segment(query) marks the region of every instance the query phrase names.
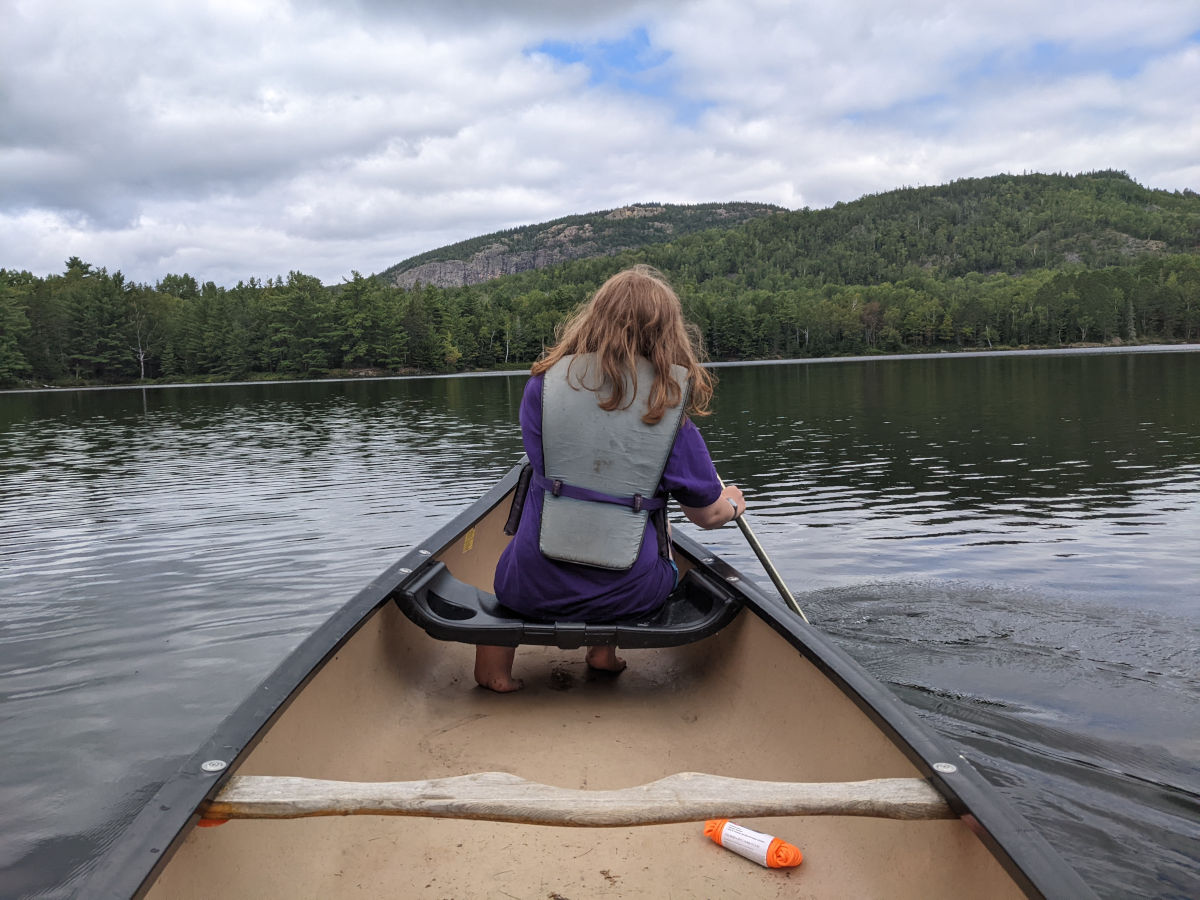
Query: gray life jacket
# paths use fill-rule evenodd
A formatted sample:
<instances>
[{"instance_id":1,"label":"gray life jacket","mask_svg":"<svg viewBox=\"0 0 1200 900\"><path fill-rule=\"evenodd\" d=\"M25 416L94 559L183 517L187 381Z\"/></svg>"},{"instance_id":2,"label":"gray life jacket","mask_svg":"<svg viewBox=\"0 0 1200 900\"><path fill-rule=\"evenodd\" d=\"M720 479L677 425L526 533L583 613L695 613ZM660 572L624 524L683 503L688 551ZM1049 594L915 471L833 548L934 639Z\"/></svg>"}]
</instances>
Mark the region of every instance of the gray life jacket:
<instances>
[{"instance_id":1,"label":"gray life jacket","mask_svg":"<svg viewBox=\"0 0 1200 900\"><path fill-rule=\"evenodd\" d=\"M650 513L661 510L660 519L664 524L666 498L656 494L682 418L688 394L687 369L673 365L671 373L681 388L681 403L667 409L659 422L649 426L642 421L654 378L653 365L642 357L638 359L636 394L630 376L626 376L624 408L606 411L596 403L608 390L592 391L602 377L594 354L565 357L544 374L542 412L542 446L546 476L534 475L532 487L544 490L539 545L542 554L552 559L616 570L628 570L637 559Z\"/></svg>"}]
</instances>

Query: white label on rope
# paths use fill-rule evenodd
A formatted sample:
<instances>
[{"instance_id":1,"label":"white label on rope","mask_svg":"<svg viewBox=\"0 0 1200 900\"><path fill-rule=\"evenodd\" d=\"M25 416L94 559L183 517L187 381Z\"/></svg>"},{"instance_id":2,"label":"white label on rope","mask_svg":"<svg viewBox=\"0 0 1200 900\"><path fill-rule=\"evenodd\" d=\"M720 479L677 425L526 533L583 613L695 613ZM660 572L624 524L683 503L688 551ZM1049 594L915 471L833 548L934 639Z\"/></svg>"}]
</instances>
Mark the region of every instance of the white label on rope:
<instances>
[{"instance_id":1,"label":"white label on rope","mask_svg":"<svg viewBox=\"0 0 1200 900\"><path fill-rule=\"evenodd\" d=\"M767 866L767 852L775 837L742 827L731 822L727 822L724 826L721 836L721 845L728 849L763 866Z\"/></svg>"}]
</instances>

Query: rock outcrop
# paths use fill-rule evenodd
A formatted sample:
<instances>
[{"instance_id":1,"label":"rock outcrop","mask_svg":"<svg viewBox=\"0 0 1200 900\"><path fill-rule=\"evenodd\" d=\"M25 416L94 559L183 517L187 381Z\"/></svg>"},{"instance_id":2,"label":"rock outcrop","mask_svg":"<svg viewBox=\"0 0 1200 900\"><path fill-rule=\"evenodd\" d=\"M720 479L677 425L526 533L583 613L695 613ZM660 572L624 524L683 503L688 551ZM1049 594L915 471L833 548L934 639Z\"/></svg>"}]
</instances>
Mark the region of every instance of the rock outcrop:
<instances>
[{"instance_id":1,"label":"rock outcrop","mask_svg":"<svg viewBox=\"0 0 1200 900\"><path fill-rule=\"evenodd\" d=\"M498 277L546 267L574 259L597 254L585 244L551 246L535 250L509 251L505 245L498 243L476 253L466 260L449 260L428 262L393 276L393 282L400 287L410 288L419 283L443 287L458 287L481 283Z\"/></svg>"},{"instance_id":2,"label":"rock outcrop","mask_svg":"<svg viewBox=\"0 0 1200 900\"><path fill-rule=\"evenodd\" d=\"M499 277L547 267L577 259L610 255L649 244L664 242L684 234L715 227L732 227L782 209L765 204L733 203L691 206L639 204L584 216L574 216L548 223L502 232L451 246L407 260L380 274L404 289L420 284L442 287L461 287L480 283Z\"/></svg>"}]
</instances>

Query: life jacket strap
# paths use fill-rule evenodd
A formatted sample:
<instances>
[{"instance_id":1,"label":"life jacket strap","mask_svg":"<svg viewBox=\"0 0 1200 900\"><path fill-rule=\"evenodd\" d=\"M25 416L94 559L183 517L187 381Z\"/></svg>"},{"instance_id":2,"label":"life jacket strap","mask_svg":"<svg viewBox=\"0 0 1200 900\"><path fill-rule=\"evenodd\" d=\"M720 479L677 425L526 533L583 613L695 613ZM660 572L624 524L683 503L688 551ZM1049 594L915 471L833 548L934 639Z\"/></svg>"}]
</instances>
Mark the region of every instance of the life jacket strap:
<instances>
[{"instance_id":1,"label":"life jacket strap","mask_svg":"<svg viewBox=\"0 0 1200 900\"><path fill-rule=\"evenodd\" d=\"M635 512L652 512L666 507L666 497L645 497L640 494L635 494L631 497L622 497L566 483L559 479L553 479L534 472L531 483L531 487L549 492L554 496L586 501L604 503L628 507Z\"/></svg>"},{"instance_id":2,"label":"life jacket strap","mask_svg":"<svg viewBox=\"0 0 1200 900\"><path fill-rule=\"evenodd\" d=\"M510 507L509 515L504 528L504 534L511 536L516 535L533 472L532 463L525 463L519 476Z\"/></svg>"}]
</instances>

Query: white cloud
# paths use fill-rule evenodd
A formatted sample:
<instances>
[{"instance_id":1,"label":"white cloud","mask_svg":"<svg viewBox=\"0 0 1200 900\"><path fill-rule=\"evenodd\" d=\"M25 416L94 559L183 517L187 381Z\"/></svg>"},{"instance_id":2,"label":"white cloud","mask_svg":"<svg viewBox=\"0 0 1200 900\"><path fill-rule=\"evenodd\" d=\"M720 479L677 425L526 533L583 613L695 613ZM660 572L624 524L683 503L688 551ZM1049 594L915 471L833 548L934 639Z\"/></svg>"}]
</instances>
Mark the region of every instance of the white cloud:
<instances>
[{"instance_id":1,"label":"white cloud","mask_svg":"<svg viewBox=\"0 0 1200 900\"><path fill-rule=\"evenodd\" d=\"M1086 12L1033 2L786 2L568 3L545 0L500 5L474 0L395 4L374 0L302 0L255 3L129 0L102 4L9 1L0 42L0 266L57 272L70 254L148 282L174 270L225 283L301 270L335 282L353 270L375 272L409 255L492 230L637 201L759 200L790 206L820 206L899 186L1005 171L1122 168L1149 186L1173 189L1200 185L1200 10L1194 2L1092 3ZM658 64L649 83L622 69L621 40L644 32ZM608 41L613 72L591 72L603 53L573 65L537 48Z\"/></svg>"}]
</instances>

